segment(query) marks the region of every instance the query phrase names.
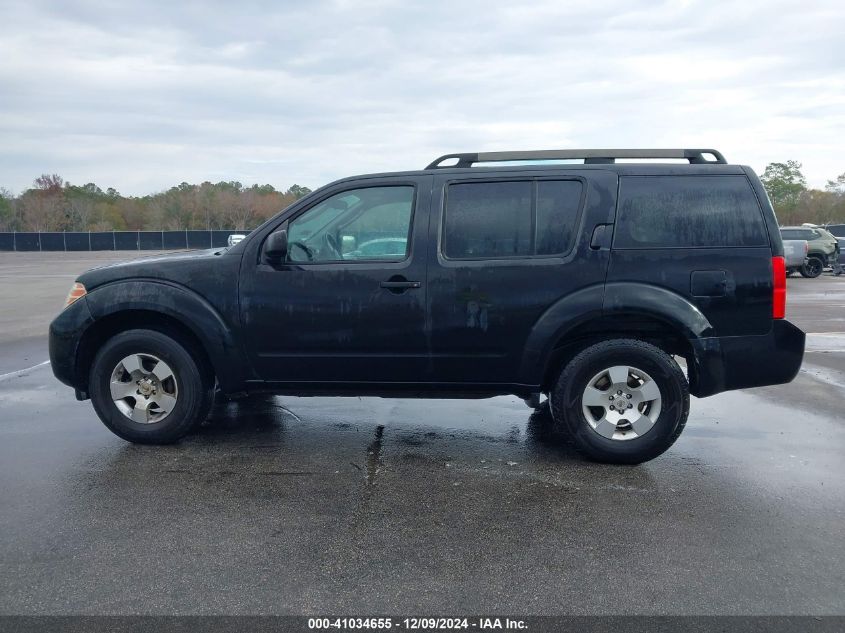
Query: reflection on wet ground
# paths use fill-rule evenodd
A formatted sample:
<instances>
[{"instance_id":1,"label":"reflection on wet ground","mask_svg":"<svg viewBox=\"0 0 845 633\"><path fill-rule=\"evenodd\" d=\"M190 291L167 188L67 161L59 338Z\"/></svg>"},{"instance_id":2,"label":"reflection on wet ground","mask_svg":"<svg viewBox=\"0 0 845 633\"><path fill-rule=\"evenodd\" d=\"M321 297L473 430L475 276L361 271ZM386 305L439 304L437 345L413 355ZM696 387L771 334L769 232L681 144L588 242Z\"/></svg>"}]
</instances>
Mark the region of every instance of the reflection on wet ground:
<instances>
[{"instance_id":1,"label":"reflection on wet ground","mask_svg":"<svg viewBox=\"0 0 845 633\"><path fill-rule=\"evenodd\" d=\"M572 450L544 412L533 412L515 397L463 401L360 398L260 398L217 403L207 423L178 446L134 447L111 435L95 417L88 402L74 402L44 367L0 385L0 564L4 581L0 596L0 612L282 613L388 611L556 613L829 613L842 611L843 553L843 431L837 404L844 394L807 376L789 386L694 400L689 425L676 446L660 459L633 468L588 463Z\"/></svg>"}]
</instances>

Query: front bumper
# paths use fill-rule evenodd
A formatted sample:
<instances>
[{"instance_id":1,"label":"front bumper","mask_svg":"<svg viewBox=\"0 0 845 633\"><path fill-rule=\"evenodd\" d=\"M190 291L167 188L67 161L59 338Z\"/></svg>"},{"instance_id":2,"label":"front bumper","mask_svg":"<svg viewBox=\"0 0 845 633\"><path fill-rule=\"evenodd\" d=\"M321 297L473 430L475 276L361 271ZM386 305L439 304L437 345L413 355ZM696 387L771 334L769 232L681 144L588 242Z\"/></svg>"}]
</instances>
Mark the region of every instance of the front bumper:
<instances>
[{"instance_id":1,"label":"front bumper","mask_svg":"<svg viewBox=\"0 0 845 633\"><path fill-rule=\"evenodd\" d=\"M699 397L710 396L724 391L787 383L794 379L802 364L805 342L805 333L787 320L773 320L773 328L768 334L755 336L721 337L703 338L690 341L695 356L689 366L690 378L690 394Z\"/></svg>"},{"instance_id":2,"label":"front bumper","mask_svg":"<svg viewBox=\"0 0 845 633\"><path fill-rule=\"evenodd\" d=\"M78 375L77 366L77 358L79 346L83 333L94 321L88 306L86 297L79 299L62 311L51 323L49 329L49 352L51 367L56 378L65 384L75 388L79 396L85 381Z\"/></svg>"}]
</instances>

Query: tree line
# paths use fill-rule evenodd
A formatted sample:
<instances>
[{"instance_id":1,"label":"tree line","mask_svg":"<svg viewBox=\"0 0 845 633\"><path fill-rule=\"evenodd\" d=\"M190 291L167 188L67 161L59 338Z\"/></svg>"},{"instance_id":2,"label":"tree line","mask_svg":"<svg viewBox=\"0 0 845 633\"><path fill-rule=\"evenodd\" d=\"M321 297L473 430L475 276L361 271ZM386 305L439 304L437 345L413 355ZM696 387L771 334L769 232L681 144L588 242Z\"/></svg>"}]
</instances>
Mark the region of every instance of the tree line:
<instances>
[{"instance_id":1,"label":"tree line","mask_svg":"<svg viewBox=\"0 0 845 633\"><path fill-rule=\"evenodd\" d=\"M801 171L802 163L792 160L781 163L770 163L762 174L761 179L774 208L780 225L797 225L807 222L817 224L845 223L845 172L833 180L828 180L824 190L808 188L805 178Z\"/></svg>"},{"instance_id":2,"label":"tree line","mask_svg":"<svg viewBox=\"0 0 845 633\"><path fill-rule=\"evenodd\" d=\"M194 184L184 182L165 191L140 197L122 195L112 188L103 190L95 184L74 185L55 174L45 174L35 179L33 186L17 196L0 187L0 231L119 231L124 230L251 229L312 190L295 184L284 191L276 190L271 184L246 186L236 181Z\"/></svg>"},{"instance_id":3,"label":"tree line","mask_svg":"<svg viewBox=\"0 0 845 633\"><path fill-rule=\"evenodd\" d=\"M269 184L246 187L237 181L194 184L184 182L165 191L140 197L120 195L113 187L103 190L95 184L74 185L57 175L45 174L35 179L33 186L17 196L0 187L0 231L96 231L129 230L250 229L310 192L309 188L296 184L281 192ZM845 173L828 182L823 190L808 188L800 162L790 160L768 164L761 177L781 225L808 223L845 223Z\"/></svg>"}]
</instances>

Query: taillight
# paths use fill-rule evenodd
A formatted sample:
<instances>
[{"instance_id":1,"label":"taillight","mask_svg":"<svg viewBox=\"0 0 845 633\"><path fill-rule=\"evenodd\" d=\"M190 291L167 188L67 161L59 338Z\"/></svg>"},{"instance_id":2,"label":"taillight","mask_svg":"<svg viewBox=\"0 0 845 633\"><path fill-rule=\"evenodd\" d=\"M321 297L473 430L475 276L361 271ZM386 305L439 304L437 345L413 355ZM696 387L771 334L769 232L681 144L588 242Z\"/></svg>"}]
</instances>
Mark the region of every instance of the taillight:
<instances>
[{"instance_id":1,"label":"taillight","mask_svg":"<svg viewBox=\"0 0 845 633\"><path fill-rule=\"evenodd\" d=\"M65 308L69 306L77 300L84 296L88 292L82 283L76 282L72 287L67 297L66 301Z\"/></svg>"},{"instance_id":2,"label":"taillight","mask_svg":"<svg viewBox=\"0 0 845 633\"><path fill-rule=\"evenodd\" d=\"M785 317L786 299L786 270L784 257L780 256L776 256L772 258L773 309L772 315L774 319L781 319Z\"/></svg>"}]
</instances>

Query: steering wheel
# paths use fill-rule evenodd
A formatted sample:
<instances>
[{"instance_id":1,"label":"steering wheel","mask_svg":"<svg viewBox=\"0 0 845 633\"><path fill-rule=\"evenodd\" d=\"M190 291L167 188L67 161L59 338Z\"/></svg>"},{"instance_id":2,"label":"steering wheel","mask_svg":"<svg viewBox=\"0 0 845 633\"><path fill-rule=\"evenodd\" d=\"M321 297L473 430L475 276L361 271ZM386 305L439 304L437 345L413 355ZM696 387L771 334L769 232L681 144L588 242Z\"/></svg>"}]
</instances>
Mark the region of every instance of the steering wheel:
<instances>
[{"instance_id":1,"label":"steering wheel","mask_svg":"<svg viewBox=\"0 0 845 633\"><path fill-rule=\"evenodd\" d=\"M324 234L324 241L326 246L332 254L339 259L343 259L342 254L338 245L336 239L329 231Z\"/></svg>"},{"instance_id":2,"label":"steering wheel","mask_svg":"<svg viewBox=\"0 0 845 633\"><path fill-rule=\"evenodd\" d=\"M297 247L301 249L305 254L308 261L313 261L315 256L314 251L308 246L304 243L300 241L291 241L290 244L290 249L292 252L293 247Z\"/></svg>"}]
</instances>

